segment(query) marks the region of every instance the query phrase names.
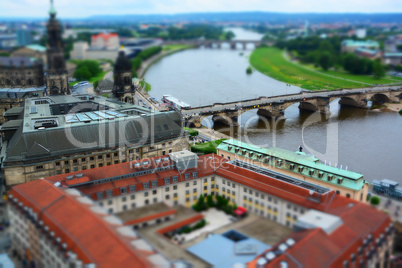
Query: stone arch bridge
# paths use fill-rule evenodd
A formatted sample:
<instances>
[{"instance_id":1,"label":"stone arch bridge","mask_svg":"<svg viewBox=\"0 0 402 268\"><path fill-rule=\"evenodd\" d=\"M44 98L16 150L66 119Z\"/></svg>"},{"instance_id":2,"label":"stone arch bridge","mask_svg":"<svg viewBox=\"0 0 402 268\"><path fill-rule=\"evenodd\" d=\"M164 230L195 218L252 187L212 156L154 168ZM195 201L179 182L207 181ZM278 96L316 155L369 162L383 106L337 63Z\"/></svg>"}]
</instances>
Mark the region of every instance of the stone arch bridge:
<instances>
[{"instance_id":1,"label":"stone arch bridge","mask_svg":"<svg viewBox=\"0 0 402 268\"><path fill-rule=\"evenodd\" d=\"M257 110L258 115L275 120L280 120L285 119L284 112L288 107L299 102L299 109L315 112L319 111L322 114L329 114L329 104L336 99L340 98L339 104L362 108L368 108L367 101L374 101L387 103L394 102L400 102L402 97L402 86L383 86L381 87L350 89L343 89L331 91L307 92L304 91L300 93L270 97L262 97L235 102L221 103L216 103L212 105L196 107L188 109L183 109L181 113L187 125L193 125L200 128L202 119L211 115L214 122L219 121L225 124L232 125L238 125L238 119L242 113L252 110Z\"/></svg>"},{"instance_id":2,"label":"stone arch bridge","mask_svg":"<svg viewBox=\"0 0 402 268\"><path fill-rule=\"evenodd\" d=\"M255 48L263 44L267 45L271 45L273 43L260 40L172 40L164 41L164 45L175 44L192 45L198 48L200 47L211 48L215 47L219 49L222 48L222 44L229 44L230 49L237 49L238 45L239 44L244 50L246 49L248 44L252 44L256 47Z\"/></svg>"}]
</instances>

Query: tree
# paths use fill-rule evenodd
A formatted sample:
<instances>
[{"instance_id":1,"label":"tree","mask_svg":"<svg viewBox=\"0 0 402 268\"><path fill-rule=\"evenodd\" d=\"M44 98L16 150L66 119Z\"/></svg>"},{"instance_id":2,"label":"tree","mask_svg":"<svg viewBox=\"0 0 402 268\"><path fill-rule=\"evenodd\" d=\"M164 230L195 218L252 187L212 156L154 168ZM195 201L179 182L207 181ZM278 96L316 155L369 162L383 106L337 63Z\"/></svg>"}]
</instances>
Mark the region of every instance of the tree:
<instances>
[{"instance_id":1,"label":"tree","mask_svg":"<svg viewBox=\"0 0 402 268\"><path fill-rule=\"evenodd\" d=\"M373 196L370 200L371 205L379 206L377 205L379 205L381 200L380 199L378 196Z\"/></svg>"},{"instance_id":2,"label":"tree","mask_svg":"<svg viewBox=\"0 0 402 268\"><path fill-rule=\"evenodd\" d=\"M402 51L402 44L398 44L397 46L397 50L400 51Z\"/></svg>"},{"instance_id":3,"label":"tree","mask_svg":"<svg viewBox=\"0 0 402 268\"><path fill-rule=\"evenodd\" d=\"M373 70L374 78L379 79L385 76L385 71L384 67L380 62L376 60L373 64Z\"/></svg>"},{"instance_id":4,"label":"tree","mask_svg":"<svg viewBox=\"0 0 402 268\"><path fill-rule=\"evenodd\" d=\"M91 74L86 66L82 66L78 68L75 71L73 76L78 80L89 80L91 78Z\"/></svg>"},{"instance_id":5,"label":"tree","mask_svg":"<svg viewBox=\"0 0 402 268\"><path fill-rule=\"evenodd\" d=\"M332 66L332 62L331 55L328 51L324 51L326 52L321 53L318 61L321 68L326 71Z\"/></svg>"},{"instance_id":6,"label":"tree","mask_svg":"<svg viewBox=\"0 0 402 268\"><path fill-rule=\"evenodd\" d=\"M207 198L207 203L208 207L214 207L215 205L215 203L213 199L212 195L208 195Z\"/></svg>"},{"instance_id":7,"label":"tree","mask_svg":"<svg viewBox=\"0 0 402 268\"><path fill-rule=\"evenodd\" d=\"M232 31L228 31L226 32L225 33L225 40L232 40L235 36L235 35Z\"/></svg>"}]
</instances>

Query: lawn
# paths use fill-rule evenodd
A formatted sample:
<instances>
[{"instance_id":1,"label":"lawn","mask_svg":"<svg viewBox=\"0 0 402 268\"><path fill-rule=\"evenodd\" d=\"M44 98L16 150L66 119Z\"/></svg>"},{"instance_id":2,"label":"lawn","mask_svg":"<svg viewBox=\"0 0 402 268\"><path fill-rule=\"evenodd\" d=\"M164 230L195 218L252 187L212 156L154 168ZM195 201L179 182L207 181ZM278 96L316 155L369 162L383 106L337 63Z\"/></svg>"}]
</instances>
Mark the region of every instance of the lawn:
<instances>
[{"instance_id":1,"label":"lawn","mask_svg":"<svg viewBox=\"0 0 402 268\"><path fill-rule=\"evenodd\" d=\"M282 50L272 47L262 47L253 51L249 59L252 67L264 74L283 82L301 87L302 88L310 90L332 90L342 88L356 88L364 86L370 86L361 83L377 84L398 82L388 78L377 80L370 76L360 75L355 75L338 71L327 71L326 74L340 77L338 78L328 76L310 69L312 67L304 67L297 63L292 62L284 58ZM355 81L348 81L343 79L349 79Z\"/></svg>"},{"instance_id":2,"label":"lawn","mask_svg":"<svg viewBox=\"0 0 402 268\"><path fill-rule=\"evenodd\" d=\"M180 50L194 47L192 45L176 44L172 44L174 45L164 45L162 49L163 51Z\"/></svg>"},{"instance_id":3,"label":"lawn","mask_svg":"<svg viewBox=\"0 0 402 268\"><path fill-rule=\"evenodd\" d=\"M149 83L142 81L140 81L140 84L143 88L144 86L144 82L145 84L145 88L143 89L147 92L149 92L151 89L151 85Z\"/></svg>"}]
</instances>

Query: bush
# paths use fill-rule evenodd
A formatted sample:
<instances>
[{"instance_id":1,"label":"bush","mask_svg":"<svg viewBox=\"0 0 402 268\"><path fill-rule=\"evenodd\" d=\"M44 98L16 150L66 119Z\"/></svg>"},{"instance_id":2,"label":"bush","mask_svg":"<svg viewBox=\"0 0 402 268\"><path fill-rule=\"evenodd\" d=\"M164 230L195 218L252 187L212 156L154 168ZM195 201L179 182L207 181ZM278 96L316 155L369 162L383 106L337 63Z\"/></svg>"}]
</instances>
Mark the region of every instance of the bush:
<instances>
[{"instance_id":1,"label":"bush","mask_svg":"<svg viewBox=\"0 0 402 268\"><path fill-rule=\"evenodd\" d=\"M252 71L252 67L248 66L246 70L247 75L248 74L252 74L253 70Z\"/></svg>"},{"instance_id":2,"label":"bush","mask_svg":"<svg viewBox=\"0 0 402 268\"><path fill-rule=\"evenodd\" d=\"M89 80L92 76L87 67L86 66L82 66L78 68L75 71L73 76L78 80Z\"/></svg>"},{"instance_id":3,"label":"bush","mask_svg":"<svg viewBox=\"0 0 402 268\"><path fill-rule=\"evenodd\" d=\"M145 60L157 54L162 51L162 47L160 46L154 46L149 48L148 48L141 51L137 56L138 57L143 60Z\"/></svg>"},{"instance_id":4,"label":"bush","mask_svg":"<svg viewBox=\"0 0 402 268\"><path fill-rule=\"evenodd\" d=\"M182 128L188 131L190 136L192 137L200 135L198 134L200 133L196 130L186 127Z\"/></svg>"},{"instance_id":5,"label":"bush","mask_svg":"<svg viewBox=\"0 0 402 268\"><path fill-rule=\"evenodd\" d=\"M370 201L371 204L376 206L379 205L381 200L380 199L378 196L373 196Z\"/></svg>"}]
</instances>

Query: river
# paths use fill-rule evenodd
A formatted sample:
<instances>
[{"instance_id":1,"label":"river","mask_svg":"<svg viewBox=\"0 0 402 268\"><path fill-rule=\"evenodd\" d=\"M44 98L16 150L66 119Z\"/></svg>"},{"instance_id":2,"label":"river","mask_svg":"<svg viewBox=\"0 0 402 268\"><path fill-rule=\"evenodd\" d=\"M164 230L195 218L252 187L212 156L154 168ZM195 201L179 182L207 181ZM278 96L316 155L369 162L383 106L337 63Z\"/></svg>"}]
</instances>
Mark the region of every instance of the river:
<instances>
[{"instance_id":1,"label":"river","mask_svg":"<svg viewBox=\"0 0 402 268\"><path fill-rule=\"evenodd\" d=\"M396 113L375 111L348 107L341 107L336 100L330 104L331 115L327 118L309 113L300 112L296 103L285 110L286 120L274 123L256 115L256 110L245 113L239 119L240 126L232 129L221 125L213 125L211 117L204 119L203 124L247 142L264 147L274 146L285 149L296 151L299 145L303 145L305 151L333 165L362 173L368 181L386 178L398 181L402 184L400 159L402 152L402 143L400 139L402 132L402 117ZM170 94L193 106L246 99L258 96L268 96L299 92L300 87L290 86L257 72L250 75L246 75L246 69L249 65L248 57L254 47L250 44L245 52L241 49L230 50L228 44L219 49L193 49L180 52L166 57L153 65L145 75L145 80L152 85L151 95L159 100L164 94ZM257 40L261 35L235 28L230 30L235 32L237 39Z\"/></svg>"}]
</instances>

